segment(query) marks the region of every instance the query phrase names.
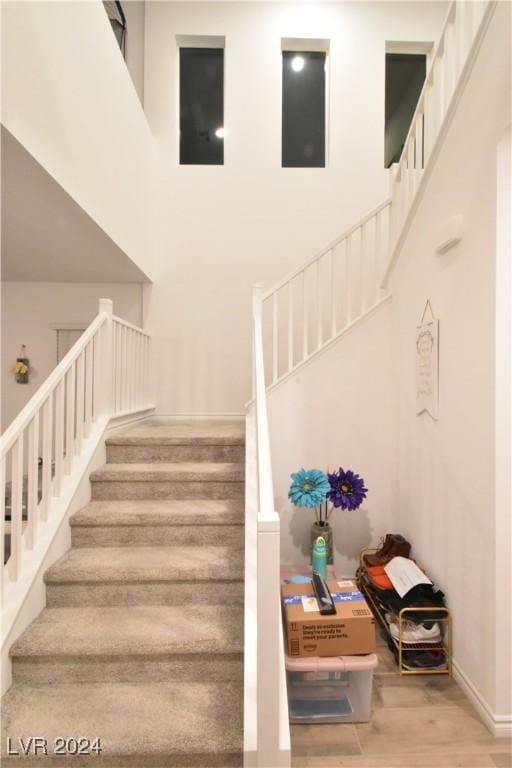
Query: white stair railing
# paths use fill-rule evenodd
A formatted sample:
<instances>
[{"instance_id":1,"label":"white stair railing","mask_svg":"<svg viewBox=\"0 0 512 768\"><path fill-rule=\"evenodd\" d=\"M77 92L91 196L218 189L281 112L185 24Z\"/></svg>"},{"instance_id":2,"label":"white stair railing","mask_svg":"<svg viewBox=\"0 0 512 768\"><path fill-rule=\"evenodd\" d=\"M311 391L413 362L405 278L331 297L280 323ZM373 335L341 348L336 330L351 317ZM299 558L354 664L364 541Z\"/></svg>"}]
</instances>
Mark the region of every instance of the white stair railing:
<instances>
[{"instance_id":1,"label":"white stair railing","mask_svg":"<svg viewBox=\"0 0 512 768\"><path fill-rule=\"evenodd\" d=\"M458 0L450 3L439 40L433 52L429 68L410 127L399 162L395 168L391 191L390 257L383 283L385 285L404 239L418 200L420 187L424 185L428 170L432 168L435 156L441 144L440 139L446 130L479 49L482 40L497 2L473 2Z\"/></svg>"},{"instance_id":2,"label":"white stair railing","mask_svg":"<svg viewBox=\"0 0 512 768\"><path fill-rule=\"evenodd\" d=\"M390 200L386 200L306 263L277 283L262 296L263 323L268 343L265 348L269 351L269 373L265 383L272 385L289 374L338 336L348 326L377 304L384 297L379 285L388 257Z\"/></svg>"},{"instance_id":3,"label":"white stair railing","mask_svg":"<svg viewBox=\"0 0 512 768\"><path fill-rule=\"evenodd\" d=\"M251 662L245 665L244 704L244 764L272 768L290 765L290 742L280 604L280 518L275 510L269 433L267 413L263 350L262 315L262 288L256 285L253 294L254 398L250 406L247 423L246 469L247 497L246 513L245 658ZM256 672L253 663L254 657L256 661Z\"/></svg>"},{"instance_id":4,"label":"white stair railing","mask_svg":"<svg viewBox=\"0 0 512 768\"><path fill-rule=\"evenodd\" d=\"M0 573L2 598L22 578L24 567L37 543L40 529L51 517L53 504L60 498L66 477L71 475L94 425L99 420L151 407L147 370L150 338L147 333L112 315L112 301L101 299L98 315L0 438ZM4 549L6 538L10 549L8 556ZM6 489L9 504L6 510ZM5 519L10 510L10 522Z\"/></svg>"},{"instance_id":5,"label":"white stair railing","mask_svg":"<svg viewBox=\"0 0 512 768\"><path fill-rule=\"evenodd\" d=\"M148 407L148 391L147 384L149 376L150 354L150 336L142 330L118 317L112 316L113 325L112 329L113 337L113 401L112 406L114 415L119 416Z\"/></svg>"}]
</instances>

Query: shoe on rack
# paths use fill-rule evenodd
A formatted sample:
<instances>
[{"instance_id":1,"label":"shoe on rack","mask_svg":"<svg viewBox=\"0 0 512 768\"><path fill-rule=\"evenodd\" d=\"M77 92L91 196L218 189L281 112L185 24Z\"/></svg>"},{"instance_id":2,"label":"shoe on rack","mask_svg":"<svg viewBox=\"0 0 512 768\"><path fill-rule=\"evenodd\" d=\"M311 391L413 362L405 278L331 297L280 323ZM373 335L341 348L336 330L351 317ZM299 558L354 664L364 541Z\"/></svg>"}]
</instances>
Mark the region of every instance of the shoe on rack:
<instances>
[{"instance_id":1,"label":"shoe on rack","mask_svg":"<svg viewBox=\"0 0 512 768\"><path fill-rule=\"evenodd\" d=\"M363 560L367 566L385 566L389 561L395 557L400 556L408 558L411 550L411 544L400 534L388 534L381 550L372 555L364 555ZM387 546L385 545L391 535L391 544Z\"/></svg>"},{"instance_id":2,"label":"shoe on rack","mask_svg":"<svg viewBox=\"0 0 512 768\"><path fill-rule=\"evenodd\" d=\"M411 622L405 621L402 624L402 642L407 644L420 643L439 643L442 638L440 628L437 622L433 623L429 630L422 624L415 624ZM399 640L399 628L397 623L390 622L390 632L395 640Z\"/></svg>"},{"instance_id":3,"label":"shoe on rack","mask_svg":"<svg viewBox=\"0 0 512 768\"><path fill-rule=\"evenodd\" d=\"M409 670L422 669L447 669L447 657L445 651L439 649L437 650L427 650L412 652L407 652L402 655L402 667Z\"/></svg>"},{"instance_id":4,"label":"shoe on rack","mask_svg":"<svg viewBox=\"0 0 512 768\"><path fill-rule=\"evenodd\" d=\"M372 562L375 558L383 558L388 550L392 547L394 540L394 534L387 533L381 547L374 553L370 555L363 555L363 562L367 565L376 565L381 564Z\"/></svg>"}]
</instances>

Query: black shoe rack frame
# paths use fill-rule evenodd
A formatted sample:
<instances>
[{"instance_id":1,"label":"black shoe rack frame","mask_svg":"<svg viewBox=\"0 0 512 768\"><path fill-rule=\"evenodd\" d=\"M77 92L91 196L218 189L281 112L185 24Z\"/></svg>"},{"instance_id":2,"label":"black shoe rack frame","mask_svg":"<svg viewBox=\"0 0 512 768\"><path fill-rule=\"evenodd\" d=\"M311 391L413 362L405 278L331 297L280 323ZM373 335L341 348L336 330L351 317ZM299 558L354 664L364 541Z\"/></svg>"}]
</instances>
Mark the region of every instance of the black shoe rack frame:
<instances>
[{"instance_id":1,"label":"black shoe rack frame","mask_svg":"<svg viewBox=\"0 0 512 768\"><path fill-rule=\"evenodd\" d=\"M391 633L390 627L384 616L384 612L379 604L378 597L367 576L366 569L363 559L363 555L376 553L377 549L363 549L360 555L360 566L356 575L356 579L358 587L367 600L377 621L396 650L397 665L400 675L437 674L452 675L452 622L450 613L448 608L437 606L409 606L400 610L397 616L397 621L399 636L397 640ZM402 639L404 630L404 622L411 622L410 615L420 613L431 614L434 610L436 614L435 621L439 623L441 630L441 641L437 643L404 643ZM442 667L427 667L408 669L403 666L404 652L442 650L446 658L446 665ZM437 613L444 615L438 617Z\"/></svg>"}]
</instances>

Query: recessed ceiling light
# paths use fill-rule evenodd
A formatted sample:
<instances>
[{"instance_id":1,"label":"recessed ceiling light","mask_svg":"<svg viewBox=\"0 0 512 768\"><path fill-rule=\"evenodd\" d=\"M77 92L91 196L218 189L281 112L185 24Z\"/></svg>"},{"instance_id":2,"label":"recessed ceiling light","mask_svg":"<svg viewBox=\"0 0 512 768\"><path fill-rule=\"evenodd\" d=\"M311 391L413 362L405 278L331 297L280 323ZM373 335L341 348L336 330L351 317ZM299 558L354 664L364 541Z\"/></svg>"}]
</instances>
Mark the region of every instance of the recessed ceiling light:
<instances>
[{"instance_id":1,"label":"recessed ceiling light","mask_svg":"<svg viewBox=\"0 0 512 768\"><path fill-rule=\"evenodd\" d=\"M292 59L291 64L292 69L296 72L298 72L302 71L305 65L305 61L303 57L298 55Z\"/></svg>"}]
</instances>

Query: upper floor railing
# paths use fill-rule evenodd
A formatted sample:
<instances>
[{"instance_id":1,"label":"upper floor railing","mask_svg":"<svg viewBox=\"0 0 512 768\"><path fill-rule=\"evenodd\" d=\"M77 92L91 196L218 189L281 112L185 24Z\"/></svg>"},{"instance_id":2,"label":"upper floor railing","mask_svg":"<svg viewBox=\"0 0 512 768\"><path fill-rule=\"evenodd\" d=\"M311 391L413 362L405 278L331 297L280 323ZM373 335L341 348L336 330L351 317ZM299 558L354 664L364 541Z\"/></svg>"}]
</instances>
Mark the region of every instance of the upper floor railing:
<instances>
[{"instance_id":1,"label":"upper floor railing","mask_svg":"<svg viewBox=\"0 0 512 768\"><path fill-rule=\"evenodd\" d=\"M95 423L102 417L108 418L151 407L148 376L150 336L142 330L112 315L112 301L102 298L97 316L71 349L15 419L0 439L0 577L2 581L2 592L18 582L29 554L37 544L40 526L50 518L53 504L61 495L65 478L71 474Z\"/></svg>"},{"instance_id":2,"label":"upper floor railing","mask_svg":"<svg viewBox=\"0 0 512 768\"><path fill-rule=\"evenodd\" d=\"M406 234L419 197L419 190L433 164L437 152L441 144L440 140L447 127L477 54L496 2L473 2L458 0L450 3L438 42L433 52L425 81L410 127L399 162L394 169L391 190L391 218L388 265L384 277L385 284Z\"/></svg>"},{"instance_id":3,"label":"upper floor railing","mask_svg":"<svg viewBox=\"0 0 512 768\"><path fill-rule=\"evenodd\" d=\"M427 75L410 127L399 162L392 169L391 197L369 213L319 253L271 287L262 297L262 327L267 387L276 384L330 343L355 322L386 297L386 284L419 198L419 193L425 182L475 58L496 2L450 2L438 42L433 50Z\"/></svg>"}]
</instances>

